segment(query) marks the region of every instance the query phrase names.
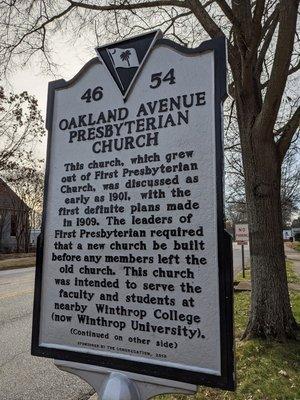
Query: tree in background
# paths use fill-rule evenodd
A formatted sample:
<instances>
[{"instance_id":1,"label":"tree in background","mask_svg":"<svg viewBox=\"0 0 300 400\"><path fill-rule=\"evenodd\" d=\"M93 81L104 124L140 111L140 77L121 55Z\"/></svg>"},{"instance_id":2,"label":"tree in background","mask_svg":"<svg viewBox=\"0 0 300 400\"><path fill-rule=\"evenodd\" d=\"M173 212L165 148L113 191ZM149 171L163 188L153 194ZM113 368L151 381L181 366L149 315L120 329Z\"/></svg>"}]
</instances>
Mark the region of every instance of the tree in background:
<instances>
[{"instance_id":1,"label":"tree in background","mask_svg":"<svg viewBox=\"0 0 300 400\"><path fill-rule=\"evenodd\" d=\"M232 101L230 108L227 101L227 107L224 114L225 126L225 159L226 189L225 194L226 198L225 205L225 211L227 224L233 225L237 223L248 223L244 173L242 161L242 153L240 139L238 132L238 127L236 120L232 112ZM290 226L293 215L298 209L300 202L300 165L299 160L300 154L298 141L293 141L282 163L281 182L281 197L282 219L283 229Z\"/></svg>"},{"instance_id":2,"label":"tree in background","mask_svg":"<svg viewBox=\"0 0 300 400\"><path fill-rule=\"evenodd\" d=\"M16 216L17 232L17 247L23 247L23 243L20 242L24 235L24 231L39 226L39 221L42 208L43 188L43 174L41 171L41 166L42 160L37 159L35 155L36 146L40 143L45 133L43 126L43 122L36 99L25 91L19 94L7 93L0 86L0 176L3 178L25 203L13 204L19 211ZM20 204L24 207L24 212L28 213L27 205L30 208L29 219L24 219L20 208ZM1 220L6 221L3 215ZM12 195L12 202L15 200Z\"/></svg>"},{"instance_id":3,"label":"tree in background","mask_svg":"<svg viewBox=\"0 0 300 400\"><path fill-rule=\"evenodd\" d=\"M300 201L300 171L299 154L295 153L292 148L287 154L282 166L281 191L282 214L283 222L283 227L291 227L292 217L299 209Z\"/></svg>"},{"instance_id":4,"label":"tree in background","mask_svg":"<svg viewBox=\"0 0 300 400\"><path fill-rule=\"evenodd\" d=\"M0 175L5 178L8 171L11 176L13 171L21 171L23 167L33 168L38 166L41 161L36 159L34 154L37 144L41 142L42 138L45 134L42 117L38 108L37 100L25 91L19 94L6 93L0 85Z\"/></svg>"},{"instance_id":5,"label":"tree in background","mask_svg":"<svg viewBox=\"0 0 300 400\"><path fill-rule=\"evenodd\" d=\"M184 45L193 46L201 41L203 36L213 38L226 36L228 40L228 56L231 78L228 90L234 101L241 145L250 236L252 275L251 309L249 322L244 336L248 338L255 337L266 337L280 340L290 337L295 337L297 326L291 310L287 282L282 234L281 189L281 168L284 158L299 125L300 109L297 105L297 96L288 94L294 105L290 117L286 118L284 110L287 82L292 80L292 74L299 70L299 41L296 30L299 0L234 0L231 5L225 0L174 0L130 1L120 0L95 2L67 0L33 2L24 0L11 1L0 4L1 26L1 65L4 73L17 64L40 52L44 55L47 65L51 67L51 38L57 30L69 31L73 37L95 33L98 40L104 42L140 32L146 29L161 28L168 35Z\"/></svg>"},{"instance_id":6,"label":"tree in background","mask_svg":"<svg viewBox=\"0 0 300 400\"><path fill-rule=\"evenodd\" d=\"M300 214L297 218L293 219L291 227L294 228L300 228Z\"/></svg>"}]
</instances>

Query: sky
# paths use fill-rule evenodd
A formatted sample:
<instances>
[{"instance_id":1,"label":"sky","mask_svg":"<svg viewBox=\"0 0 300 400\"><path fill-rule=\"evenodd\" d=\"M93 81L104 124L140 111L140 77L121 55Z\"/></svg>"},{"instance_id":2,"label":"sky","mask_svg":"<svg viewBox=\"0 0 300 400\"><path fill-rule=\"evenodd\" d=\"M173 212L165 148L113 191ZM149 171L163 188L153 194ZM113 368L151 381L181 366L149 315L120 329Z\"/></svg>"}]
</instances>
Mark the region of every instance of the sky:
<instances>
[{"instance_id":1,"label":"sky","mask_svg":"<svg viewBox=\"0 0 300 400\"><path fill-rule=\"evenodd\" d=\"M9 77L9 83L5 84L6 88L16 93L26 90L30 94L36 96L44 121L46 117L48 83L53 80L60 79L70 80L90 59L97 56L95 49L97 45L95 37L92 35L89 37L77 38L75 44L73 38L58 33L52 38L53 48L52 54L54 62L59 65L55 75L44 73L40 60L33 60L24 67L13 74ZM46 146L47 138L45 137L42 144L38 145L36 149L36 154L37 158L45 158L46 152ZM105 42L100 44L104 46ZM298 85L296 80L296 86Z\"/></svg>"},{"instance_id":2,"label":"sky","mask_svg":"<svg viewBox=\"0 0 300 400\"><path fill-rule=\"evenodd\" d=\"M84 65L88 61L96 56L95 48L97 43L88 43L88 44L78 41L75 46L70 43L70 40L66 39L60 35L57 35L54 40L55 45L54 56L54 61L59 65L54 75L43 71L41 64L38 60L33 60L24 67L9 76L8 81L3 85L9 90L15 93L26 91L37 98L40 110L44 119L46 118L47 98L48 83L54 80L61 79L70 80ZM41 145L36 148L36 154L38 158L42 157L45 158L46 150L46 137Z\"/></svg>"},{"instance_id":3,"label":"sky","mask_svg":"<svg viewBox=\"0 0 300 400\"><path fill-rule=\"evenodd\" d=\"M16 91L27 90L31 94L35 95L39 101L40 108L45 115L47 97L47 90L48 82L58 79L62 79L69 80L79 71L88 60L96 56L95 48L97 44L89 43L88 45L78 38L75 45L72 44L70 39L64 37L61 35L57 34L53 40L53 49L52 54L54 62L59 65L54 75L49 73L43 72L43 68L41 64L37 59L33 60L24 67L9 77L9 82L13 90Z\"/></svg>"}]
</instances>

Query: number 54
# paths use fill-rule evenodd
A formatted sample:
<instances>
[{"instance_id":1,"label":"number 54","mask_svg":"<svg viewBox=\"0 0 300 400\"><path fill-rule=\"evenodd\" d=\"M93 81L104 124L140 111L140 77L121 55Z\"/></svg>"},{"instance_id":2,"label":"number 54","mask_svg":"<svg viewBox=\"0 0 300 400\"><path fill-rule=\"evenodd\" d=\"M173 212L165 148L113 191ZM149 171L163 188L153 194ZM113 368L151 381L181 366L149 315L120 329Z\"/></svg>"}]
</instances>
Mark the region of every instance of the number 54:
<instances>
[{"instance_id":1,"label":"number 54","mask_svg":"<svg viewBox=\"0 0 300 400\"><path fill-rule=\"evenodd\" d=\"M162 78L162 72L155 73L151 75L151 80L152 84L148 85L150 86L150 88L154 89L158 88L161 84L163 82L169 82L170 85L176 83L175 81L174 68L170 69L166 75Z\"/></svg>"}]
</instances>

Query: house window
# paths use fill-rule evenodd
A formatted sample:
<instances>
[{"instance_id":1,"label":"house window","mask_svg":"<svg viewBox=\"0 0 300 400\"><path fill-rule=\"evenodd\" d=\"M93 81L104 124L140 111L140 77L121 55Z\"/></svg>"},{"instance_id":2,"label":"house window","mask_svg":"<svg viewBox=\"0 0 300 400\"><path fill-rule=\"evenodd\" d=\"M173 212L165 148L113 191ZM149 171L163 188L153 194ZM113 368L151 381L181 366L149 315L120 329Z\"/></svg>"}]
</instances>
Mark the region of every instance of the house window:
<instances>
[{"instance_id":1,"label":"house window","mask_svg":"<svg viewBox=\"0 0 300 400\"><path fill-rule=\"evenodd\" d=\"M15 213L11 213L11 231L10 236L16 236L17 230L17 220L16 215Z\"/></svg>"}]
</instances>

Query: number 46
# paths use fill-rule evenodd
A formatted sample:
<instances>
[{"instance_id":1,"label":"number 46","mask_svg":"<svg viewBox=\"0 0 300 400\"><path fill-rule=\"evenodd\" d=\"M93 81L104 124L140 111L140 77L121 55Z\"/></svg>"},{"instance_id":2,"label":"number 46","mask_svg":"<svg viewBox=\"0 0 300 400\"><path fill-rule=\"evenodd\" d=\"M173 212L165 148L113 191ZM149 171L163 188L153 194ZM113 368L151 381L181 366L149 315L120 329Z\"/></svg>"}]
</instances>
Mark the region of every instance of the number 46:
<instances>
[{"instance_id":1,"label":"number 46","mask_svg":"<svg viewBox=\"0 0 300 400\"><path fill-rule=\"evenodd\" d=\"M86 101L86 103L90 103L93 99L93 101L98 101L102 99L103 95L103 88L100 86L97 87L93 89L89 88L85 91L85 92L81 97L81 99Z\"/></svg>"},{"instance_id":2,"label":"number 46","mask_svg":"<svg viewBox=\"0 0 300 400\"><path fill-rule=\"evenodd\" d=\"M152 84L148 85L153 89L158 88L161 84L163 82L169 82L170 85L176 83L175 80L174 70L173 68L168 71L168 73L162 78L161 79L162 73L162 72L155 73L151 75L151 80Z\"/></svg>"}]
</instances>

